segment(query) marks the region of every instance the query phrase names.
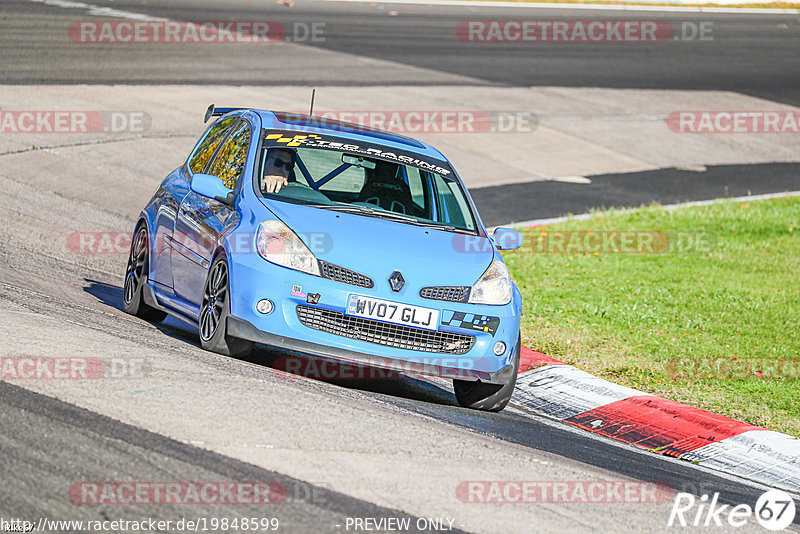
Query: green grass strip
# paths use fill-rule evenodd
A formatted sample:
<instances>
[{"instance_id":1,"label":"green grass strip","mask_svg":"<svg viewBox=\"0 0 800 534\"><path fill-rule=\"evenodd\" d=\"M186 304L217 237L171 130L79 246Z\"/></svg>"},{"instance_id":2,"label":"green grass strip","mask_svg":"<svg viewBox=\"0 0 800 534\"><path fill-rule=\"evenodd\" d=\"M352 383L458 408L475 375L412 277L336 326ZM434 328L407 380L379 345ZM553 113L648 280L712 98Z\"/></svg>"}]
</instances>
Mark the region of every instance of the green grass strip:
<instances>
[{"instance_id":1,"label":"green grass strip","mask_svg":"<svg viewBox=\"0 0 800 534\"><path fill-rule=\"evenodd\" d=\"M800 437L800 197L748 202L726 202L715 205L667 210L656 205L636 210L601 212L591 219L526 230L524 249L503 255L524 297L523 337L526 345L603 378L743 421Z\"/></svg>"}]
</instances>

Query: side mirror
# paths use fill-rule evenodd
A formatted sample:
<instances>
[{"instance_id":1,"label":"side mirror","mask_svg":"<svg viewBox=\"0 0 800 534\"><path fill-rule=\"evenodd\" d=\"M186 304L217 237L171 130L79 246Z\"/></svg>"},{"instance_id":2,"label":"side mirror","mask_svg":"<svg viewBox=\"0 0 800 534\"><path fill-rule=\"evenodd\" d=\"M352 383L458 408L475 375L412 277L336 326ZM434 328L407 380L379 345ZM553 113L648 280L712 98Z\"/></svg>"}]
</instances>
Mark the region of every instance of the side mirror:
<instances>
[{"instance_id":1,"label":"side mirror","mask_svg":"<svg viewBox=\"0 0 800 534\"><path fill-rule=\"evenodd\" d=\"M514 229L501 227L496 229L490 238L499 250L513 250L521 248L523 241L523 234L519 231Z\"/></svg>"},{"instance_id":2,"label":"side mirror","mask_svg":"<svg viewBox=\"0 0 800 534\"><path fill-rule=\"evenodd\" d=\"M214 199L229 207L233 206L235 198L235 192L225 186L220 178L211 175L198 173L193 175L190 186L192 191L202 196Z\"/></svg>"}]
</instances>

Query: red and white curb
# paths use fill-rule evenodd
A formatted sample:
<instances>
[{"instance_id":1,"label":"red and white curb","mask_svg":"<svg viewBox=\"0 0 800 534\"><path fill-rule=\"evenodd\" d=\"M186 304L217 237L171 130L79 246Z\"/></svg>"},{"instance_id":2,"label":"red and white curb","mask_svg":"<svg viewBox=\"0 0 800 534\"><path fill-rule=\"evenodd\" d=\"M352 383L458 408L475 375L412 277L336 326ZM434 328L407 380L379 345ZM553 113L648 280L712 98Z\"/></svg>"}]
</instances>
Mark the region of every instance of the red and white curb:
<instances>
[{"instance_id":1,"label":"red and white curb","mask_svg":"<svg viewBox=\"0 0 800 534\"><path fill-rule=\"evenodd\" d=\"M519 373L512 402L541 414L603 436L654 452L697 463L710 468L790 491L800 493L800 439L735 420L607 381L523 346Z\"/></svg>"}]
</instances>

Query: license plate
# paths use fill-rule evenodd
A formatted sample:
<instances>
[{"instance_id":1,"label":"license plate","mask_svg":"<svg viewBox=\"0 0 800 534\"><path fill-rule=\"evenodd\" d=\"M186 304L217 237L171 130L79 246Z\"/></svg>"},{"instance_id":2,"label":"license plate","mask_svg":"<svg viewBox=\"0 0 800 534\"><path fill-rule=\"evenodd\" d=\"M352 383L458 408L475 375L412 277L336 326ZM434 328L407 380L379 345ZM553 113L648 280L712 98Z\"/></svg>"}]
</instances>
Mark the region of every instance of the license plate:
<instances>
[{"instance_id":1,"label":"license plate","mask_svg":"<svg viewBox=\"0 0 800 534\"><path fill-rule=\"evenodd\" d=\"M348 296L347 315L355 316L388 322L396 324L432 330L437 330L439 318L439 310L388 301L359 295L352 294Z\"/></svg>"}]
</instances>

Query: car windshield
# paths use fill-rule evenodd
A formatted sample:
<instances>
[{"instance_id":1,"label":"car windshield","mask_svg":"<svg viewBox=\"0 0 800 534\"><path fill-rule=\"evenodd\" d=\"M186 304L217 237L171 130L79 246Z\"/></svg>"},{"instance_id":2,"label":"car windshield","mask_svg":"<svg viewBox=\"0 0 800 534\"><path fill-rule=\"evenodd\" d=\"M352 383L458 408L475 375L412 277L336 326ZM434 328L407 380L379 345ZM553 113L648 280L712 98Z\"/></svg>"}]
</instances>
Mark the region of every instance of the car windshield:
<instances>
[{"instance_id":1,"label":"car windshield","mask_svg":"<svg viewBox=\"0 0 800 534\"><path fill-rule=\"evenodd\" d=\"M257 174L257 188L262 196L272 199L309 205L322 209L336 210L450 231L475 233L476 225L464 190L446 162L395 149L365 144L345 139L317 135L266 131ZM284 177L288 184L276 192L269 192L268 182L283 182Z\"/></svg>"}]
</instances>

